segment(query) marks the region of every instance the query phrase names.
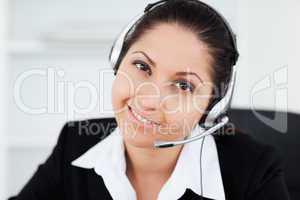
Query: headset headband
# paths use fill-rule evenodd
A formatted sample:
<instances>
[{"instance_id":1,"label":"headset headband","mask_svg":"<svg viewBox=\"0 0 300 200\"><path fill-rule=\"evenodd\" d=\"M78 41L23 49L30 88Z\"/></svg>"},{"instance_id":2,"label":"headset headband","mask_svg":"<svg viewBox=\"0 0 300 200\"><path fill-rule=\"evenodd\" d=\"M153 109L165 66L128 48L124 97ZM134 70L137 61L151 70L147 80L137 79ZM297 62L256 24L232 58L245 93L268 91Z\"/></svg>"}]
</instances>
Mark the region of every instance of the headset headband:
<instances>
[{"instance_id":1,"label":"headset headband","mask_svg":"<svg viewBox=\"0 0 300 200\"><path fill-rule=\"evenodd\" d=\"M230 35L232 45L234 48L234 55L232 58L232 70L230 80L227 87L226 92L222 99L214 105L207 115L205 119L204 126L207 127L211 127L220 116L227 111L233 94L233 89L235 84L236 76L236 69L235 65L239 55L237 48L236 40L236 36L233 32L232 29L227 21L220 13L210 6L201 1L197 0L188 0L193 1L201 4L209 9L214 12L217 16L221 18L224 24L226 29ZM137 22L147 13L159 6L162 5L171 0L161 0L156 2L148 4L144 10L144 12L138 15L129 23L127 25L119 35L114 42L109 55L109 60L113 69L114 69L122 50L123 45L127 35ZM114 73L116 74L116 70Z\"/></svg>"}]
</instances>

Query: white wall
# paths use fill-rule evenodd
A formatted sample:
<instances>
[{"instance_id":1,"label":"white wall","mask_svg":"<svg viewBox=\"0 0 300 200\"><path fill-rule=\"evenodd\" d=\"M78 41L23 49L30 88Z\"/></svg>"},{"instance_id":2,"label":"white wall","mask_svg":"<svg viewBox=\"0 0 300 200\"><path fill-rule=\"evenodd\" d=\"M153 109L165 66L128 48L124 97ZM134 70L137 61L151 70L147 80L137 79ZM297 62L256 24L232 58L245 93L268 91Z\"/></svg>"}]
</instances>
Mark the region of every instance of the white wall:
<instances>
[{"instance_id":1,"label":"white wall","mask_svg":"<svg viewBox=\"0 0 300 200\"><path fill-rule=\"evenodd\" d=\"M7 72L5 48L6 42L6 13L7 1L5 0L0 0L0 55L0 108L0 199L4 199L5 197L5 193L7 186L7 185L5 177L6 171L5 165L6 159L6 155L5 151L6 145L7 122Z\"/></svg>"},{"instance_id":2,"label":"white wall","mask_svg":"<svg viewBox=\"0 0 300 200\"><path fill-rule=\"evenodd\" d=\"M293 110L299 113L300 111L300 91L299 87L300 65L299 57L300 53L300 27L299 23L300 15L299 11L300 9L300 1L296 0L290 0L289 3L289 9L287 21L288 25L287 27L288 33L286 34L288 51L287 49L288 59L288 65L290 66L289 77L289 106L290 110Z\"/></svg>"},{"instance_id":3,"label":"white wall","mask_svg":"<svg viewBox=\"0 0 300 200\"><path fill-rule=\"evenodd\" d=\"M272 0L252 0L250 1L239 1L238 28L239 46L241 54L241 59L238 65L238 80L233 105L237 107L250 107L271 109L286 110L287 107L289 111L300 112L300 106L299 104L300 96L296 80L299 69L299 61L295 59L292 63L290 59L298 57L299 39L296 33L299 29L299 25L296 25L296 20L300 13L296 11L299 6L299 1ZM289 17L289 13L293 13L294 17ZM289 40L293 40L289 47ZM291 9L295 9L295 12L291 12ZM295 23L291 29L292 22Z\"/></svg>"}]
</instances>

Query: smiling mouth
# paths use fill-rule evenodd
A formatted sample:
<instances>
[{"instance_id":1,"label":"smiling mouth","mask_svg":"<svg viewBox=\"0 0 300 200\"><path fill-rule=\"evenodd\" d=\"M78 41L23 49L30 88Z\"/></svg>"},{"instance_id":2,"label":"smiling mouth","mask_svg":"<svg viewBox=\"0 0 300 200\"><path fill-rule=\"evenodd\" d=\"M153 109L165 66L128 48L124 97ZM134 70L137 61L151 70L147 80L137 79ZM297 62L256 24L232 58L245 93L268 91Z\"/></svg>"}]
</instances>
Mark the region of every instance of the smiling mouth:
<instances>
[{"instance_id":1,"label":"smiling mouth","mask_svg":"<svg viewBox=\"0 0 300 200\"><path fill-rule=\"evenodd\" d=\"M135 111L128 105L128 107L130 111L136 119L142 123L148 124L151 125L159 126L161 124L154 121L148 119L142 116Z\"/></svg>"}]
</instances>

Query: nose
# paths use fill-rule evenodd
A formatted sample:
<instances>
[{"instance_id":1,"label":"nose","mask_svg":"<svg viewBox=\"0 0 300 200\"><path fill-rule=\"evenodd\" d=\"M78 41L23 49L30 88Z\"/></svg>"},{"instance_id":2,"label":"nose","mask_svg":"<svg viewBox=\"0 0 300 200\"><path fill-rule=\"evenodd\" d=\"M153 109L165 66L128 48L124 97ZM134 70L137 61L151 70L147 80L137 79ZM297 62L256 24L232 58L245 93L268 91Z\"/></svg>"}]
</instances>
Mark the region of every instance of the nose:
<instances>
[{"instance_id":1,"label":"nose","mask_svg":"<svg viewBox=\"0 0 300 200\"><path fill-rule=\"evenodd\" d=\"M160 86L152 82L145 82L141 84L136 88L136 100L135 105L139 107L138 108L139 110L148 111L158 111L156 110L160 109L161 97L161 91Z\"/></svg>"}]
</instances>

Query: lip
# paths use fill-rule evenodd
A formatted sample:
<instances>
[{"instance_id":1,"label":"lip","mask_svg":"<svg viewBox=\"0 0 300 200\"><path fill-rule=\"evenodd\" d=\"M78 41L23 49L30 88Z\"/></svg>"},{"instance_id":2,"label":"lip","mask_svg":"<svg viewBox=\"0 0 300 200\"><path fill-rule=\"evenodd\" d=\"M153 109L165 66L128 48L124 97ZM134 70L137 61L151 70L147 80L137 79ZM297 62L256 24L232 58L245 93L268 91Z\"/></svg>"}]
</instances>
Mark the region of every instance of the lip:
<instances>
[{"instance_id":1,"label":"lip","mask_svg":"<svg viewBox=\"0 0 300 200\"><path fill-rule=\"evenodd\" d=\"M151 123L152 124L141 122L139 119L138 120L132 112L132 108L128 105L129 118L136 123L137 123L145 127L150 128L156 127L160 125L159 124ZM146 117L145 119L147 119ZM150 119L149 121L151 121Z\"/></svg>"}]
</instances>

